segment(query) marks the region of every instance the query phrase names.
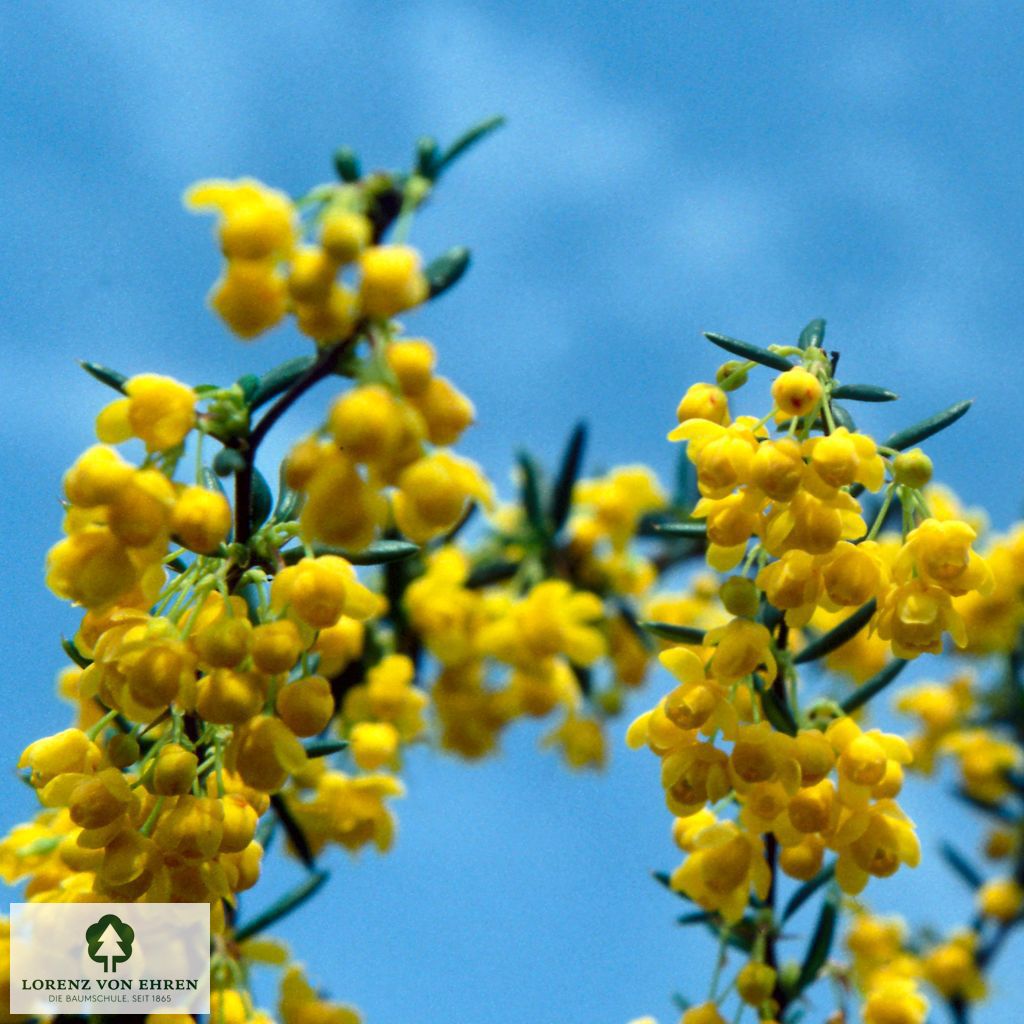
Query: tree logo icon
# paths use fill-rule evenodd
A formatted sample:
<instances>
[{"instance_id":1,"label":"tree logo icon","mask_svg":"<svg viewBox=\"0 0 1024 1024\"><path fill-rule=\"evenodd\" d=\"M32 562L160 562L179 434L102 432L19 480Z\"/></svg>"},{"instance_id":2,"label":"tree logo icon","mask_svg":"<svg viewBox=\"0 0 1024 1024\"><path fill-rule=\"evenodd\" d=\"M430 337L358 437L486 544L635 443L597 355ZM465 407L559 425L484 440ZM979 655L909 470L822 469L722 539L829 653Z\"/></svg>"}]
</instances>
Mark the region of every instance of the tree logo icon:
<instances>
[{"instance_id":1,"label":"tree logo icon","mask_svg":"<svg viewBox=\"0 0 1024 1024\"><path fill-rule=\"evenodd\" d=\"M134 930L126 923L113 914L106 914L87 929L85 934L89 958L96 962L103 964L104 972L116 972L118 964L126 961L132 956L132 948L135 935Z\"/></svg>"}]
</instances>

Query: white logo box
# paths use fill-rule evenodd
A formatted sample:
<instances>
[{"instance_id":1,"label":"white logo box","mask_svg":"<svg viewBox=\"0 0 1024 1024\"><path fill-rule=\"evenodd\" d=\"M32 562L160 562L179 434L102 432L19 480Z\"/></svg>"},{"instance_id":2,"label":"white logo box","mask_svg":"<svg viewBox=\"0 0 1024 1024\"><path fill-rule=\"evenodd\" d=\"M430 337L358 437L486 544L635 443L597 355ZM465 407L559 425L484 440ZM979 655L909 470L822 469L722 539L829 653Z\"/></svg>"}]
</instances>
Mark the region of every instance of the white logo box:
<instances>
[{"instance_id":1,"label":"white logo box","mask_svg":"<svg viewBox=\"0 0 1024 1024\"><path fill-rule=\"evenodd\" d=\"M10 1012L17 1014L100 1014L209 1013L210 982L210 909L207 903L19 903L10 905Z\"/></svg>"}]
</instances>

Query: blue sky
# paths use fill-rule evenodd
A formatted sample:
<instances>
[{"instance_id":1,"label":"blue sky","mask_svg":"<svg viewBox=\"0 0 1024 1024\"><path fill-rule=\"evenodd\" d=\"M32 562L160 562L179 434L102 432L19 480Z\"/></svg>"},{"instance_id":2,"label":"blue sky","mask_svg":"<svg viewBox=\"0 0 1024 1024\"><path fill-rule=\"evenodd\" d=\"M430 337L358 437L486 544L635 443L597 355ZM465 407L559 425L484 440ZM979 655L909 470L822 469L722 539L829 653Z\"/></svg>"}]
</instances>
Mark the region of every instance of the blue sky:
<instances>
[{"instance_id":1,"label":"blue sky","mask_svg":"<svg viewBox=\"0 0 1024 1024\"><path fill-rule=\"evenodd\" d=\"M197 177L251 174L296 193L330 176L329 153L342 142L356 146L371 166L402 163L419 133L449 138L478 117L505 111L510 126L457 168L413 236L430 254L461 242L474 248L474 271L456 291L409 323L437 341L443 370L475 398L480 420L463 447L503 483L519 444L551 457L578 416L593 424L592 466L644 460L667 474L675 452L663 440L680 393L722 360L699 336L707 328L762 343L791 340L810 317L826 315L846 380L878 382L906 395L899 405L868 409L860 425L884 433L965 396L978 399L968 419L931 445L940 475L1007 525L1024 501L1017 431L1009 426L1024 378L1016 353L1024 328L1020 267L1023 74L1017 45L1024 13L1018 4L477 3L88 4L74 0L59 5L0 5L5 230L0 238L0 329L6 409L0 458L7 628L2 633L10 751L65 722L50 694L59 634L74 620L42 587L41 560L57 533L59 474L91 438L91 416L107 395L73 366L77 357L197 381L230 380L306 349L286 330L245 349L202 308L218 263L207 224L181 211L180 192ZM511 738L501 759L472 768L424 754L411 759L399 846L391 858L336 859L331 894L284 929L317 978L364 1009L370 1023L535 1020L616 1024L644 1011L671 1020L670 991L702 992L704 948L670 924L678 905L646 878L672 861L654 760L617 746L607 778L574 778L536 750L528 729ZM966 913L966 902L940 867L871 888L876 906L917 907L941 924ZM973 829L966 817L912 788L906 799L928 849L941 828ZM29 813L28 796L10 775L2 790L7 819ZM998 992L1021 995L1010 945L995 978ZM917 663L911 672L925 679L940 666ZM286 421L297 432L313 411Z\"/></svg>"}]
</instances>

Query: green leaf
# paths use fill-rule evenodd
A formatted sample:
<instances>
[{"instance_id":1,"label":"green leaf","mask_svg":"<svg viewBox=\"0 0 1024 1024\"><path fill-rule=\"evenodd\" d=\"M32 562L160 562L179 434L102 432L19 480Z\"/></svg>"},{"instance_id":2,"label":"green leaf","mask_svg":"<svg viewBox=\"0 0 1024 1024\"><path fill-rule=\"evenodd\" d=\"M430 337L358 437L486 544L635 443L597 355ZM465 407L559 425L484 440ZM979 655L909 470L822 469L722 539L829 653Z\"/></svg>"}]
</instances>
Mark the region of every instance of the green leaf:
<instances>
[{"instance_id":1,"label":"green leaf","mask_svg":"<svg viewBox=\"0 0 1024 1024\"><path fill-rule=\"evenodd\" d=\"M520 498L528 523L537 536L546 539L549 535L549 528L545 517L541 495L541 481L540 470L534 459L525 451L518 454L517 461L521 472L520 491Z\"/></svg>"},{"instance_id":2,"label":"green leaf","mask_svg":"<svg viewBox=\"0 0 1024 1024\"><path fill-rule=\"evenodd\" d=\"M258 382L248 399L249 409L254 410L286 391L318 361L315 355L306 355L293 358L275 367L259 378Z\"/></svg>"},{"instance_id":3,"label":"green leaf","mask_svg":"<svg viewBox=\"0 0 1024 1024\"><path fill-rule=\"evenodd\" d=\"M257 374L248 373L240 377L236 382L237 386L241 388L244 400L250 407L254 396L258 391L261 383L261 379Z\"/></svg>"},{"instance_id":4,"label":"green leaf","mask_svg":"<svg viewBox=\"0 0 1024 1024\"><path fill-rule=\"evenodd\" d=\"M856 432L856 424L850 412L843 406L835 402L830 405L834 420L837 426L844 427L851 432Z\"/></svg>"},{"instance_id":5,"label":"green leaf","mask_svg":"<svg viewBox=\"0 0 1024 1024\"><path fill-rule=\"evenodd\" d=\"M793 894L787 902L781 916L781 921L784 922L794 915L814 894L834 877L835 869L835 862L832 862L821 870L816 876L801 885Z\"/></svg>"},{"instance_id":6,"label":"green leaf","mask_svg":"<svg viewBox=\"0 0 1024 1024\"><path fill-rule=\"evenodd\" d=\"M663 523L654 525L654 529L657 534L672 538L693 538L702 539L706 538L706 524L704 520L683 523Z\"/></svg>"},{"instance_id":7,"label":"green leaf","mask_svg":"<svg viewBox=\"0 0 1024 1024\"><path fill-rule=\"evenodd\" d=\"M424 136L417 140L415 158L415 168L418 175L431 180L436 176L437 166L441 158L440 148L436 139L431 136Z\"/></svg>"},{"instance_id":8,"label":"green leaf","mask_svg":"<svg viewBox=\"0 0 1024 1024\"><path fill-rule=\"evenodd\" d=\"M313 741L305 745L305 750L308 757L313 758L328 756L346 749L349 745L347 741L339 740L320 740Z\"/></svg>"},{"instance_id":9,"label":"green leaf","mask_svg":"<svg viewBox=\"0 0 1024 1024\"><path fill-rule=\"evenodd\" d=\"M838 917L838 897L834 890L827 896L822 908L796 983L794 995L798 995L814 982L829 956L833 945Z\"/></svg>"},{"instance_id":10,"label":"green leaf","mask_svg":"<svg viewBox=\"0 0 1024 1024\"><path fill-rule=\"evenodd\" d=\"M333 154L333 162L335 170L340 180L347 183L357 182L361 176L360 160L354 150L349 147L341 147Z\"/></svg>"},{"instance_id":11,"label":"green leaf","mask_svg":"<svg viewBox=\"0 0 1024 1024\"><path fill-rule=\"evenodd\" d=\"M581 422L575 426L568 441L552 491L550 503L550 519L554 533L558 532L566 522L570 511L573 490L580 471L587 438L587 425Z\"/></svg>"},{"instance_id":12,"label":"green leaf","mask_svg":"<svg viewBox=\"0 0 1024 1024\"><path fill-rule=\"evenodd\" d=\"M818 660L849 641L868 624L876 609L876 600L872 599L828 632L819 636L798 653L794 659L794 664L802 664Z\"/></svg>"},{"instance_id":13,"label":"green leaf","mask_svg":"<svg viewBox=\"0 0 1024 1024\"><path fill-rule=\"evenodd\" d=\"M308 868L313 869L315 862L314 855L302 829L292 815L282 794L276 793L271 796L270 801L275 814L280 822L300 861Z\"/></svg>"},{"instance_id":14,"label":"green leaf","mask_svg":"<svg viewBox=\"0 0 1024 1024\"><path fill-rule=\"evenodd\" d=\"M344 558L352 564L363 566L382 565L400 562L412 557L420 552L420 546L408 541L391 539L382 539L373 542L367 547L359 551L353 551L328 545L313 544L314 555L336 555ZM293 564L306 556L302 548L293 548L284 553L286 563Z\"/></svg>"},{"instance_id":15,"label":"green leaf","mask_svg":"<svg viewBox=\"0 0 1024 1024\"><path fill-rule=\"evenodd\" d=\"M675 470L675 482L672 500L673 507L687 514L691 512L700 497L697 481L696 468L687 455L687 445L681 445L677 459Z\"/></svg>"},{"instance_id":16,"label":"green leaf","mask_svg":"<svg viewBox=\"0 0 1024 1024\"><path fill-rule=\"evenodd\" d=\"M252 486L250 510L251 527L252 531L256 530L266 521L270 514L273 506L273 498L268 484L262 473L253 466L252 475Z\"/></svg>"},{"instance_id":17,"label":"green leaf","mask_svg":"<svg viewBox=\"0 0 1024 1024\"><path fill-rule=\"evenodd\" d=\"M234 935L234 942L241 942L248 938L265 930L309 900L326 882L329 876L328 872L320 870L313 873L298 886L286 894L249 922L237 928Z\"/></svg>"},{"instance_id":18,"label":"green leaf","mask_svg":"<svg viewBox=\"0 0 1024 1024\"><path fill-rule=\"evenodd\" d=\"M973 403L972 398L957 403L940 412L894 434L884 441L881 446L899 450L903 450L918 444L954 423L967 413Z\"/></svg>"},{"instance_id":19,"label":"green leaf","mask_svg":"<svg viewBox=\"0 0 1024 1024\"><path fill-rule=\"evenodd\" d=\"M772 368L784 371L793 368L793 363L778 354L736 339L710 332L704 332L704 336L715 345L746 360L751 360Z\"/></svg>"},{"instance_id":20,"label":"green leaf","mask_svg":"<svg viewBox=\"0 0 1024 1024\"><path fill-rule=\"evenodd\" d=\"M703 645L705 638L704 631L691 627L651 621L643 621L638 624L648 632L663 639L679 643L698 645Z\"/></svg>"},{"instance_id":21,"label":"green leaf","mask_svg":"<svg viewBox=\"0 0 1024 1024\"><path fill-rule=\"evenodd\" d=\"M908 660L896 658L870 679L860 686L839 705L845 714L850 714L872 699L894 681L908 664Z\"/></svg>"},{"instance_id":22,"label":"green leaf","mask_svg":"<svg viewBox=\"0 0 1024 1024\"><path fill-rule=\"evenodd\" d=\"M92 663L92 660L87 658L78 651L77 647L73 641L63 637L61 639L61 646L72 662L80 668L84 669L89 667Z\"/></svg>"},{"instance_id":23,"label":"green leaf","mask_svg":"<svg viewBox=\"0 0 1024 1024\"><path fill-rule=\"evenodd\" d=\"M695 924L704 924L712 920L713 915L707 911L696 911L681 915L676 918L676 923L681 926L687 926Z\"/></svg>"},{"instance_id":24,"label":"green leaf","mask_svg":"<svg viewBox=\"0 0 1024 1024\"><path fill-rule=\"evenodd\" d=\"M826 325L826 320L822 318L816 318L808 323L802 331L799 337L798 344L800 348L805 350L814 347L821 348L824 340Z\"/></svg>"},{"instance_id":25,"label":"green leaf","mask_svg":"<svg viewBox=\"0 0 1024 1024\"><path fill-rule=\"evenodd\" d=\"M832 392L832 397L839 399L845 399L857 401L878 403L898 400L899 396L895 393L880 386L851 384L838 386Z\"/></svg>"},{"instance_id":26,"label":"green leaf","mask_svg":"<svg viewBox=\"0 0 1024 1024\"><path fill-rule=\"evenodd\" d=\"M451 144L438 159L434 175L435 180L474 145L507 123L505 117L501 115L497 115L484 120L473 126Z\"/></svg>"},{"instance_id":27,"label":"green leaf","mask_svg":"<svg viewBox=\"0 0 1024 1024\"><path fill-rule=\"evenodd\" d=\"M466 589L478 589L513 578L519 569L519 563L512 561L496 561L481 564L472 569L465 583Z\"/></svg>"},{"instance_id":28,"label":"green leaf","mask_svg":"<svg viewBox=\"0 0 1024 1024\"><path fill-rule=\"evenodd\" d=\"M469 267L471 259L471 254L468 248L461 246L455 246L431 262L426 268L424 273L428 284L429 298L433 299L438 297L457 283Z\"/></svg>"},{"instance_id":29,"label":"green leaf","mask_svg":"<svg viewBox=\"0 0 1024 1024\"><path fill-rule=\"evenodd\" d=\"M778 696L771 687L767 686L759 674L753 673L754 688L761 699L762 708L767 719L777 730L791 736L795 736L798 731L798 726L787 703Z\"/></svg>"},{"instance_id":30,"label":"green leaf","mask_svg":"<svg viewBox=\"0 0 1024 1024\"><path fill-rule=\"evenodd\" d=\"M280 464L278 478L278 497L271 518L273 523L284 523L293 521L297 518L304 499L303 494L289 487L286 480L287 472L287 460Z\"/></svg>"},{"instance_id":31,"label":"green leaf","mask_svg":"<svg viewBox=\"0 0 1024 1024\"><path fill-rule=\"evenodd\" d=\"M217 476L224 477L233 475L244 469L246 464L243 455L235 449L225 447L216 453L212 462L213 471Z\"/></svg>"},{"instance_id":32,"label":"green leaf","mask_svg":"<svg viewBox=\"0 0 1024 1024\"><path fill-rule=\"evenodd\" d=\"M981 887L984 881L982 874L948 841L943 841L940 845L940 854L949 866L971 890L975 890Z\"/></svg>"},{"instance_id":33,"label":"green leaf","mask_svg":"<svg viewBox=\"0 0 1024 1024\"><path fill-rule=\"evenodd\" d=\"M126 375L114 370L96 363L82 360L79 365L91 376L95 379L121 393L125 394L124 385L128 379Z\"/></svg>"}]
</instances>

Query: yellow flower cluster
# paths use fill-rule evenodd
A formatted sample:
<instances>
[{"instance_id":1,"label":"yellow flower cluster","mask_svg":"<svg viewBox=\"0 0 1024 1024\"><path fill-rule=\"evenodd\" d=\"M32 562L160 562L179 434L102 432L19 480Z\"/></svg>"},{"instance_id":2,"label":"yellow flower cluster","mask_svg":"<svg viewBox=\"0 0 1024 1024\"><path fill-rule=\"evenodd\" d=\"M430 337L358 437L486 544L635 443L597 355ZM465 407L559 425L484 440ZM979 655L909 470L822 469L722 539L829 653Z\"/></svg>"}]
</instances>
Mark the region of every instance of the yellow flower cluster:
<instances>
[{"instance_id":1,"label":"yellow flower cluster","mask_svg":"<svg viewBox=\"0 0 1024 1024\"><path fill-rule=\"evenodd\" d=\"M406 245L374 244L374 226L366 214L365 201L357 189L338 187L319 197L319 207L312 223L313 240L304 243L300 212L288 196L253 179L211 180L196 183L185 196L187 207L218 214L217 236L225 261L224 273L210 293L210 304L235 334L249 340L279 324L290 311L299 330L321 345L347 338L361 320L385 320L426 300L429 289L418 252ZM342 272L351 265L357 269L357 279L346 284Z\"/></svg>"},{"instance_id":2,"label":"yellow flower cluster","mask_svg":"<svg viewBox=\"0 0 1024 1024\"><path fill-rule=\"evenodd\" d=\"M459 521L470 501L490 504L491 487L478 467L448 450L474 420L474 406L445 378L433 373L437 354L428 342L417 339L398 339L381 344L378 364L380 382L366 382L341 396L330 406L325 437L311 436L298 443L290 454L285 468L287 484L305 497L300 521L303 538L354 550L366 547L391 518L404 535L421 543L449 530ZM390 509L385 493L391 493Z\"/></svg>"}]
</instances>

